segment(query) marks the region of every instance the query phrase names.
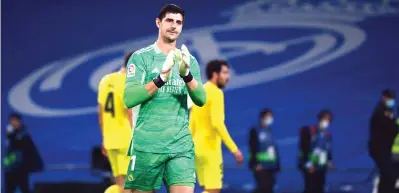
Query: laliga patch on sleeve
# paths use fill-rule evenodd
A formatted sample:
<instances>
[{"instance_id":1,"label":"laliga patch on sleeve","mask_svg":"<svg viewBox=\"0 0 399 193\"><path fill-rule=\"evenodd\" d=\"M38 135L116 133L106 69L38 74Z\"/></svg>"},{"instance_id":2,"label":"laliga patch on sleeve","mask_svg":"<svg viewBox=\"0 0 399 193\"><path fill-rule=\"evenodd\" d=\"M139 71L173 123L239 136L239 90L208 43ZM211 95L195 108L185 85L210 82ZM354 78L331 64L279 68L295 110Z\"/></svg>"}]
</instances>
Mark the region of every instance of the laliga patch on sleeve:
<instances>
[{"instance_id":1,"label":"laliga patch on sleeve","mask_svg":"<svg viewBox=\"0 0 399 193\"><path fill-rule=\"evenodd\" d=\"M127 77L131 77L135 76L136 68L135 64L132 63L128 65L127 72Z\"/></svg>"}]
</instances>

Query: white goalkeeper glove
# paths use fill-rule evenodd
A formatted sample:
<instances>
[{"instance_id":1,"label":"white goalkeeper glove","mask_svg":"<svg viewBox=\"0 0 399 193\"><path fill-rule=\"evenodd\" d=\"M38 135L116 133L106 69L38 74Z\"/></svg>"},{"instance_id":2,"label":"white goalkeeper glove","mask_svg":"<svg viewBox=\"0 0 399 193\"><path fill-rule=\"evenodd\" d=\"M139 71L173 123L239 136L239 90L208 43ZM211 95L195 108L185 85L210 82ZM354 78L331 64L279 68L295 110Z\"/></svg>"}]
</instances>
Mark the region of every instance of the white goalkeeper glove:
<instances>
[{"instance_id":1,"label":"white goalkeeper glove","mask_svg":"<svg viewBox=\"0 0 399 193\"><path fill-rule=\"evenodd\" d=\"M171 50L173 51L170 51L166 58L165 62L163 63L161 72L157 78L153 80L155 84L158 88L162 87L165 83L169 81L172 76L173 67L175 63L174 61L175 55L175 51Z\"/></svg>"},{"instance_id":2,"label":"white goalkeeper glove","mask_svg":"<svg viewBox=\"0 0 399 193\"><path fill-rule=\"evenodd\" d=\"M192 76L190 72L190 58L191 56L186 46L184 44L181 46L181 50L178 50L177 55L176 53L177 57L179 66L179 71L180 75L184 80L185 82L189 82L192 80Z\"/></svg>"}]
</instances>

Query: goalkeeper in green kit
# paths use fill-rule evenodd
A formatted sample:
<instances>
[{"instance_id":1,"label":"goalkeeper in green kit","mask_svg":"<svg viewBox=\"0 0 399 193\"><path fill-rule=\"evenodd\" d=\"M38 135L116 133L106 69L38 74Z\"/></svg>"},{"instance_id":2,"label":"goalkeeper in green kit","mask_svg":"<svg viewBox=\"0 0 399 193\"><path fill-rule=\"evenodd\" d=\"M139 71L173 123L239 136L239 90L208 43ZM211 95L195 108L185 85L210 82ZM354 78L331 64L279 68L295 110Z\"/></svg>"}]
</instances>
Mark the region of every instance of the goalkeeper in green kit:
<instances>
[{"instance_id":1,"label":"goalkeeper in green kit","mask_svg":"<svg viewBox=\"0 0 399 193\"><path fill-rule=\"evenodd\" d=\"M126 80L124 94L124 102L128 109L134 107L139 110L132 141L128 153L131 158L125 183L125 189L131 189L133 193L150 192L159 189L164 181L170 193L194 193L195 177L194 147L191 134L188 128L188 110L187 105L188 95L197 106L203 106L207 100L202 84L198 62L189 52L184 44L180 49L176 48L176 41L181 32L184 21L184 11L176 5L170 4L162 8L156 20L156 24L159 29L158 39L155 43L133 53L127 65Z\"/></svg>"}]
</instances>

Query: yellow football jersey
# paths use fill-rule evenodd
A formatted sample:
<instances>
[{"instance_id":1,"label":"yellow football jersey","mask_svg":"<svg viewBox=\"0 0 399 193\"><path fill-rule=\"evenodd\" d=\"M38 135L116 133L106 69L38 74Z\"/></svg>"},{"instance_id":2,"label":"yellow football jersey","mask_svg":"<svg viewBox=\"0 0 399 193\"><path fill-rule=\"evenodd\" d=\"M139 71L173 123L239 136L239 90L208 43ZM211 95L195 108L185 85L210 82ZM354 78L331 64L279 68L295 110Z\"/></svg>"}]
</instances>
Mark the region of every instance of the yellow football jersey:
<instances>
[{"instance_id":1,"label":"yellow football jersey","mask_svg":"<svg viewBox=\"0 0 399 193\"><path fill-rule=\"evenodd\" d=\"M189 122L189 127L192 133L196 151L197 154L206 153L214 153L216 152L221 154L221 142L223 141L230 151L233 152L237 151L238 149L235 143L231 137L225 125L224 102L224 96L223 91L211 82L204 83L204 88L206 92L207 98L207 102L203 107L199 107L194 104L191 108L191 112Z\"/></svg>"},{"instance_id":2,"label":"yellow football jersey","mask_svg":"<svg viewBox=\"0 0 399 193\"><path fill-rule=\"evenodd\" d=\"M130 125L128 112L123 100L125 79L127 78L125 73L116 72L104 76L100 82L98 92L98 102L102 107L103 140L103 144L106 149L120 149L129 147L132 134L132 129Z\"/></svg>"}]
</instances>

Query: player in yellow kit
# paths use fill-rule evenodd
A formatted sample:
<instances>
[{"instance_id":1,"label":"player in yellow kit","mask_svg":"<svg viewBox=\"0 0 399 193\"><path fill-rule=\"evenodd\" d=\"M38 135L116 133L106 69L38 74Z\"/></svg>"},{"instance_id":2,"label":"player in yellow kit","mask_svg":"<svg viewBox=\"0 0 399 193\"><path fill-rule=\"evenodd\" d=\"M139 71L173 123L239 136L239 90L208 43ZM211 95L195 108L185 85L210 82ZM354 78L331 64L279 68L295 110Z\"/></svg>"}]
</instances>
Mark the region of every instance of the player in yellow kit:
<instances>
[{"instance_id":1,"label":"player in yellow kit","mask_svg":"<svg viewBox=\"0 0 399 193\"><path fill-rule=\"evenodd\" d=\"M127 170L130 160L129 156L127 156L127 151L129 147L132 134L132 130L133 126L132 121L132 113L131 109L127 109L123 102L124 89L124 85L126 78L126 64L132 53L131 51L125 55L124 63L119 71L105 75L100 82L98 92L98 112L99 122L103 138L103 154L108 157L116 184L119 187L112 186L107 189L106 192L119 193L124 192L124 184Z\"/></svg>"},{"instance_id":2,"label":"player in yellow kit","mask_svg":"<svg viewBox=\"0 0 399 193\"><path fill-rule=\"evenodd\" d=\"M192 133L195 146L196 162L196 171L199 185L202 186L207 193L219 193L222 187L223 169L223 164L221 140L233 154L240 165L243 161L243 157L242 154L230 136L224 122L225 118L224 109L224 95L221 89L225 87L229 78L229 67L226 61L220 60L213 60L208 63L206 70L208 81L204 86L207 97L207 102L203 107L199 107L193 104L191 108L189 127Z\"/></svg>"}]
</instances>

